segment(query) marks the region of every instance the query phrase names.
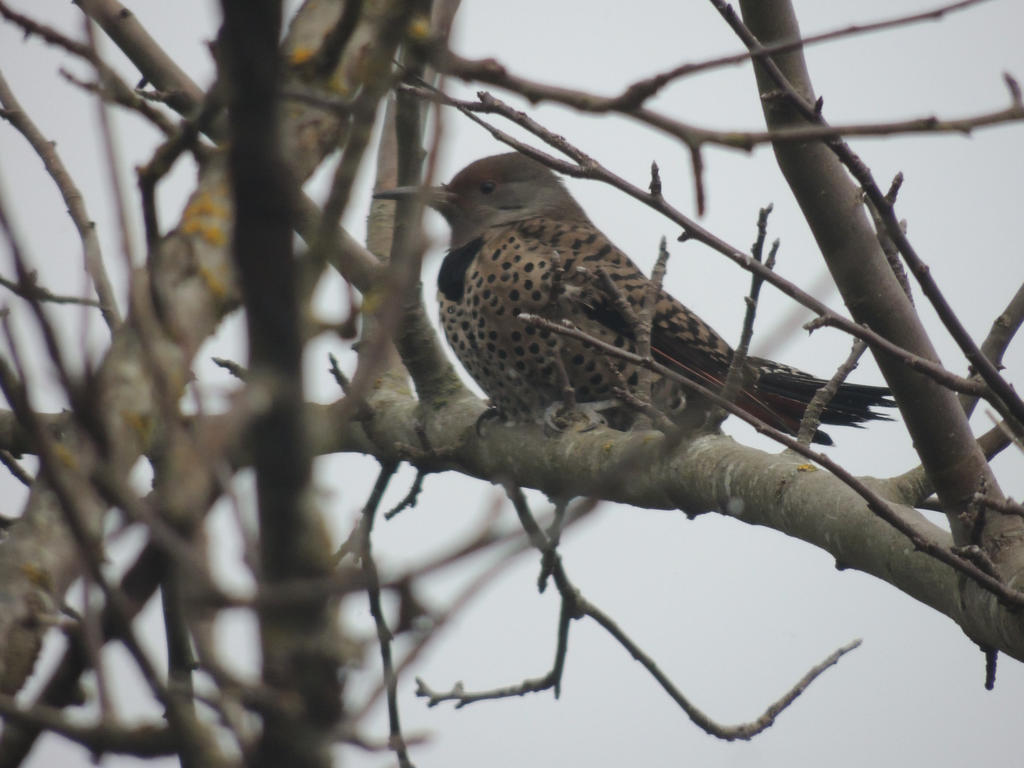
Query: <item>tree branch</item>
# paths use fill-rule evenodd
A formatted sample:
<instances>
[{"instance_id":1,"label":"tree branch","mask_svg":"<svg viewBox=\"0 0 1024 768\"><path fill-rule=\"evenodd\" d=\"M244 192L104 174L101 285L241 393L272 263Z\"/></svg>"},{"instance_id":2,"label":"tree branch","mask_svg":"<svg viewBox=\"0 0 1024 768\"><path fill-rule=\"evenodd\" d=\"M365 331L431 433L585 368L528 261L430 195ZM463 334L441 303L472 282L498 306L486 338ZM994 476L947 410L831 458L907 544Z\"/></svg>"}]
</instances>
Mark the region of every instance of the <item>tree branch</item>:
<instances>
[{"instance_id":1,"label":"tree branch","mask_svg":"<svg viewBox=\"0 0 1024 768\"><path fill-rule=\"evenodd\" d=\"M833 152L835 141L825 144L775 144L776 158L804 213L847 306L859 322L870 323L883 336L920 357L937 362L937 356L915 311L891 270L860 203L860 193ZM923 464L944 503L957 543L968 543L970 534L961 517L967 510L967 501L978 487L999 488L978 446L954 394L928 378L909 370L901 361L875 349L875 357L896 398ZM772 129L809 123L804 107L813 100L809 76L800 50L756 63L755 72L762 95L779 87L792 91L796 100L764 99L763 106L767 123ZM748 31L722 0L711 1L748 47L758 51L761 37L769 42L799 37L797 21L787 0L764 3L740 2L752 31ZM1024 569L1024 562L1018 562L1008 569L1007 578Z\"/></svg>"}]
</instances>

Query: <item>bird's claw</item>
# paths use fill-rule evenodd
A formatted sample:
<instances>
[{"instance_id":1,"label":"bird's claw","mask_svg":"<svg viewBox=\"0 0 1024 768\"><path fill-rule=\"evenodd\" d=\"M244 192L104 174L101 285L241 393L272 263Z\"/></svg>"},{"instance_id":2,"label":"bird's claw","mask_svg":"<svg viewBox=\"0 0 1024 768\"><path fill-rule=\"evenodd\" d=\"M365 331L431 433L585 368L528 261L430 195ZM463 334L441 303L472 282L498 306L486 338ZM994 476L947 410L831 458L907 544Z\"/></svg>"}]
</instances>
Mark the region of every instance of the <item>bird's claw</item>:
<instances>
[{"instance_id":1,"label":"bird's claw","mask_svg":"<svg viewBox=\"0 0 1024 768\"><path fill-rule=\"evenodd\" d=\"M545 431L549 433L559 433L572 429L579 432L586 432L608 423L600 411L614 407L618 405L618 400L604 400L584 403L577 403L574 409L568 411L561 402L554 403L544 410L543 420Z\"/></svg>"},{"instance_id":2,"label":"bird's claw","mask_svg":"<svg viewBox=\"0 0 1024 768\"><path fill-rule=\"evenodd\" d=\"M499 409L492 405L488 405L488 407L481 413L476 422L475 427L475 431L478 437L483 437L487 425L492 422L502 420L502 415Z\"/></svg>"}]
</instances>

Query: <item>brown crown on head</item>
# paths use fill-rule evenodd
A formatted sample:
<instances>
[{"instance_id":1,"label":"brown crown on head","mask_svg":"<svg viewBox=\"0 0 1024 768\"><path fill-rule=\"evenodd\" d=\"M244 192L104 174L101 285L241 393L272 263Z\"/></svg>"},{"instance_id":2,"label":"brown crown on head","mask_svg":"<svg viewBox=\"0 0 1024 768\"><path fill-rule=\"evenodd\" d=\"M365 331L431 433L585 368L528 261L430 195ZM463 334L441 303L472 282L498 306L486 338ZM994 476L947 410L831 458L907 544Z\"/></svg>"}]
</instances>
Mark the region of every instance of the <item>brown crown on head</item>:
<instances>
[{"instance_id":1,"label":"brown crown on head","mask_svg":"<svg viewBox=\"0 0 1024 768\"><path fill-rule=\"evenodd\" d=\"M439 211L446 219L452 231L452 247L458 247L476 238L488 228L540 216L566 221L590 222L586 215L554 173L539 162L518 153L508 153L482 158L465 167L448 184L422 191L418 188L406 187L379 192L374 196L383 199L394 199L423 193L427 204Z\"/></svg>"}]
</instances>

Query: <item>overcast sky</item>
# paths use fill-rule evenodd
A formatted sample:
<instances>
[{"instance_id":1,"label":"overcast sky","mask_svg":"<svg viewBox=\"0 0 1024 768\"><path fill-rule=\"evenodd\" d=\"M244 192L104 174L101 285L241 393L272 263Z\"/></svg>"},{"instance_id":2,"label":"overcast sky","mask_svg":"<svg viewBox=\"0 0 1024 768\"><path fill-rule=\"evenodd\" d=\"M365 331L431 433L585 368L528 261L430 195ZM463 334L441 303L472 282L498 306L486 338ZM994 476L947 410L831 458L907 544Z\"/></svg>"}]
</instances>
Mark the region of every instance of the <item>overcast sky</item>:
<instances>
[{"instance_id":1,"label":"overcast sky","mask_svg":"<svg viewBox=\"0 0 1024 768\"><path fill-rule=\"evenodd\" d=\"M607 505L567 534L562 551L568 572L585 596L614 617L700 709L724 724L752 720L820 659L855 637L865 644L822 677L771 729L750 743L721 743L694 727L638 665L593 623L574 623L561 700L548 693L454 710L449 704L430 709L413 696L415 675L441 690L461 679L469 690L504 685L547 672L554 652L557 595L536 593L537 557L522 556L448 625L399 688L406 733L430 738L411 753L418 766L713 765L737 766L1018 765L1022 664L1001 656L996 691L984 691L984 657L954 623L870 576L835 569L832 557L799 541L713 514L689 521L680 513ZM980 339L1024 278L1019 222L1024 190L1024 128L1018 125L956 136L853 140L882 186L899 170L907 176L897 207L916 246L969 330ZM452 44L464 56L495 56L519 75L608 95L664 68L738 50L740 46L708 2L463 1ZM832 123L873 122L931 115L955 117L1002 108L1008 100L1003 71L1024 79L1024 6L1014 0L995 0L937 22L815 46L807 51L813 81ZM118 231L97 136L95 104L57 74L66 57L0 25L0 67L23 105L57 146L84 192L115 273L121 275ZM837 308L842 306L823 274L820 256L768 150L747 153L710 149L705 156L708 211L702 223L732 245L749 247L759 207L774 202L769 234L782 240L777 270ZM48 178L19 135L0 123L0 189L45 285L58 292L81 292L80 243ZM500 498L492 485L450 474L428 476L420 505L377 529L380 567L391 573L467 537ZM641 187L653 159L660 164L666 197L681 210L695 214L688 155L668 139L621 118L589 117L542 105L530 114ZM725 259L695 243L674 244L666 286L731 341L738 338L749 277ZM685 121L712 128L759 129L763 123L749 66L703 74L666 89L650 106ZM768 286L764 288L754 350L827 377L848 352L849 340L828 329L809 336L798 327L810 317ZM200 0L128 2L156 39L204 86L213 76L207 45L218 25L217 4ZM597 182L568 182L595 223L647 270L663 235L674 243L675 226ZM918 463L900 424L876 424L863 431L833 429L833 455L858 474L893 475ZM318 464L318 485L334 535L346 536L374 478L376 463L359 456L324 458ZM907 0L795 1L805 35L932 6ZM504 151L484 130L446 112L438 181L479 157ZM230 387L230 380L207 361L212 354L245 359L236 316L202 352L195 368L212 394ZM131 168L148 159L158 138L132 116L116 121L129 193L135 202ZM80 37L80 14L67 1L20 0L10 4ZM480 561L429 582L424 601L439 610L489 562ZM159 193L164 226L176 221L195 177L184 162ZM324 369L327 350L342 351L337 342L319 342L307 353L310 396L327 402L337 395ZM96 314L64 309L66 340L77 348L84 332L95 355L106 335ZM28 765L89 765L86 752L51 736L40 744ZM255 668L257 647L241 616L223 630L239 668ZM226 579L240 579L225 509L211 518ZM1024 496L1024 460L1013 449L994 463L1007 494ZM967 366L926 306L921 310L944 363L961 374ZM444 241L443 223L431 213L428 225L437 242L423 277L429 302ZM368 176L345 222L360 237L368 201ZM391 756L343 750L346 765L389 766ZM118 693L126 718L155 712L138 707L129 678ZM1008 377L1020 387L1024 348L1018 340L1007 356ZM3 476L4 514L20 509L21 487ZM744 443L775 449L733 419L724 430ZM324 311L337 311L338 283L328 280L319 294ZM345 604L354 625L370 633L365 604ZM37 407L59 408L55 390L39 381ZM880 384L878 370L866 359L852 380ZM402 472L384 505L403 497L412 474ZM159 612L150 606L147 634L159 648ZM387 724L379 707L368 734L385 739ZM983 407L972 421L980 433L991 423ZM450 82L452 92L470 97L478 88ZM355 699L368 689L358 675L351 686ZM10 257L1 253L0 274L11 277ZM122 669L130 665L115 648L109 658ZM123 58L107 45L108 60L123 65ZM378 656L371 645L366 662L374 670ZM514 514L504 508L502 522L514 527ZM310 187L322 192L323 173ZM137 764L108 758L103 765Z\"/></svg>"}]
</instances>

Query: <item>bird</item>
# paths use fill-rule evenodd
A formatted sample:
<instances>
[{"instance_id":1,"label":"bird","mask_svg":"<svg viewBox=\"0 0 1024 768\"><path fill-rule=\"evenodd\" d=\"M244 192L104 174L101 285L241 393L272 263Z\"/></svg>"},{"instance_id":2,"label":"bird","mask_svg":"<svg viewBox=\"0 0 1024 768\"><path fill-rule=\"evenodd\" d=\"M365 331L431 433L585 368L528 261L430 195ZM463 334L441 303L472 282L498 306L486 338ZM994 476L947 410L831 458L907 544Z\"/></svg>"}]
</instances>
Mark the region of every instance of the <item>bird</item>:
<instances>
[{"instance_id":1,"label":"bird","mask_svg":"<svg viewBox=\"0 0 1024 768\"><path fill-rule=\"evenodd\" d=\"M654 292L648 277L595 226L558 177L546 165L514 151L478 159L459 171L448 184L437 187L402 187L376 192L375 198L395 200L417 195L443 216L451 230L450 247L441 264L437 281L441 326L454 354L489 398L492 412L506 422L540 422L554 427L569 384L576 404L590 425L602 423L616 429L630 429L638 410L620 395L641 382L640 368L587 342L526 321L532 315L573 327L612 346L635 352L638 324L622 308L622 298L637 312L653 299L650 350L652 359L685 378L717 392L722 389L734 355L732 347L700 317L660 287ZM743 364L736 407L787 434L796 435L808 403L825 381L799 369L751 356ZM822 424L862 427L865 421L890 419L873 408L895 406L886 387L844 383L821 413ZM694 429L705 423L711 404L668 377L651 374L650 404L681 428ZM832 437L818 429L811 440L831 446Z\"/></svg>"}]
</instances>

